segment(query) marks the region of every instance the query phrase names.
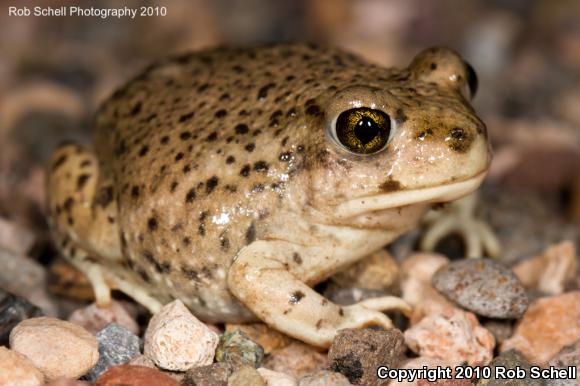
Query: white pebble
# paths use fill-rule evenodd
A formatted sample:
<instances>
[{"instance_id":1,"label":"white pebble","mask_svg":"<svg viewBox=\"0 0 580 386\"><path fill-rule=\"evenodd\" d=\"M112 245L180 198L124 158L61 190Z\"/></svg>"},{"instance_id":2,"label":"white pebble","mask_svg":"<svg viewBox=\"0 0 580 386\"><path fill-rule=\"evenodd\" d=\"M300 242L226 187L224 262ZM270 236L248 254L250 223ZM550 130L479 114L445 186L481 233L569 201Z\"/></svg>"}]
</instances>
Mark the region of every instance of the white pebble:
<instances>
[{"instance_id":1,"label":"white pebble","mask_svg":"<svg viewBox=\"0 0 580 386\"><path fill-rule=\"evenodd\" d=\"M193 367L208 365L212 363L219 338L217 334L193 316L180 300L176 300L164 306L157 314L155 314L152 318L146 331L145 336L144 354L151 359L161 368L174 371L185 371Z\"/></svg>"},{"instance_id":2,"label":"white pebble","mask_svg":"<svg viewBox=\"0 0 580 386\"><path fill-rule=\"evenodd\" d=\"M298 386L296 379L289 375L279 372L274 371L261 367L257 369L262 377L266 382L268 386Z\"/></svg>"}]
</instances>

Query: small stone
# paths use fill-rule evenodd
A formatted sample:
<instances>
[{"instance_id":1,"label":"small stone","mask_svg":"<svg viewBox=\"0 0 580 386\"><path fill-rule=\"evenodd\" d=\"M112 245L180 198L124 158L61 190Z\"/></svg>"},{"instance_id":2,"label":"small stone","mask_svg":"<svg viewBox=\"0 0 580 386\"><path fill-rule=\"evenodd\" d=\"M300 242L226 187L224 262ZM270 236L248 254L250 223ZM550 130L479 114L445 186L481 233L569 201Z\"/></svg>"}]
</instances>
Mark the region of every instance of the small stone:
<instances>
[{"instance_id":1,"label":"small stone","mask_svg":"<svg viewBox=\"0 0 580 386\"><path fill-rule=\"evenodd\" d=\"M316 372L328 367L328 360L326 355L321 353L311 346L296 341L281 349L273 351L264 362L263 367L279 372L291 375L295 378L299 379L305 376Z\"/></svg>"},{"instance_id":2,"label":"small stone","mask_svg":"<svg viewBox=\"0 0 580 386\"><path fill-rule=\"evenodd\" d=\"M239 330L225 333L220 337L215 356L216 361L229 363L237 367L243 365L253 366L255 368L259 367L264 357L264 351L262 347L251 339L243 332Z\"/></svg>"},{"instance_id":3,"label":"small stone","mask_svg":"<svg viewBox=\"0 0 580 386\"><path fill-rule=\"evenodd\" d=\"M145 335L144 354L154 361L156 365L163 369L177 371L185 371L193 367L211 364L213 360L219 338L217 334L193 316L180 300L175 300L165 306L151 318Z\"/></svg>"},{"instance_id":4,"label":"small stone","mask_svg":"<svg viewBox=\"0 0 580 386\"><path fill-rule=\"evenodd\" d=\"M432 314L425 317L418 323L405 331L405 340L408 347L418 355L442 359L454 364L458 364L465 361L471 366L484 365L492 360L495 342L492 334L484 328L480 326L474 314L458 309L454 309L440 314Z\"/></svg>"},{"instance_id":5,"label":"small stone","mask_svg":"<svg viewBox=\"0 0 580 386\"><path fill-rule=\"evenodd\" d=\"M410 324L414 325L427 315L435 313L439 313L456 308L455 306L433 288L431 284L431 280L434 273L440 268L449 264L449 259L439 254L427 253L416 253L406 258L401 265L402 273L402 281L401 285L402 293L402 298L406 301L414 308L410 320Z\"/></svg>"},{"instance_id":6,"label":"small stone","mask_svg":"<svg viewBox=\"0 0 580 386\"><path fill-rule=\"evenodd\" d=\"M510 270L499 263L488 259L467 259L453 262L449 265L438 270L433 277L432 283L435 288L449 299L464 308L480 315L492 318L520 318L527 308L529 303L525 290L517 278Z\"/></svg>"},{"instance_id":7,"label":"small stone","mask_svg":"<svg viewBox=\"0 0 580 386\"><path fill-rule=\"evenodd\" d=\"M234 369L232 365L227 363L214 363L206 366L195 367L187 371L181 385L184 386L227 386L229 377L233 374Z\"/></svg>"},{"instance_id":8,"label":"small stone","mask_svg":"<svg viewBox=\"0 0 580 386\"><path fill-rule=\"evenodd\" d=\"M0 346L0 385L5 386L38 386L44 384L44 376L33 364L27 357L15 351Z\"/></svg>"},{"instance_id":9,"label":"small stone","mask_svg":"<svg viewBox=\"0 0 580 386\"><path fill-rule=\"evenodd\" d=\"M330 364L330 370L339 372L346 376L353 385L379 385L382 381L376 376L376 371L379 366L387 366L391 368L396 368L402 360L405 349L403 334L398 329L382 330L358 329L344 329L339 331L333 341L328 353L328 357Z\"/></svg>"},{"instance_id":10,"label":"small stone","mask_svg":"<svg viewBox=\"0 0 580 386\"><path fill-rule=\"evenodd\" d=\"M509 338L512 334L514 329L512 321L508 320L496 319L490 319L482 322L484 328L488 330L494 337L497 346L499 345Z\"/></svg>"},{"instance_id":11,"label":"small stone","mask_svg":"<svg viewBox=\"0 0 580 386\"><path fill-rule=\"evenodd\" d=\"M256 386L265 386L267 385L265 381L260 374L255 368L251 366L244 365L235 370L228 379L227 384L229 386L245 386L249 385Z\"/></svg>"},{"instance_id":12,"label":"small stone","mask_svg":"<svg viewBox=\"0 0 580 386\"><path fill-rule=\"evenodd\" d=\"M112 300L108 307L100 307L93 303L86 307L77 309L69 317L67 321L80 325L92 333L95 334L111 323L115 323L125 328L134 334L139 334L139 326L123 305L119 301Z\"/></svg>"},{"instance_id":13,"label":"small stone","mask_svg":"<svg viewBox=\"0 0 580 386\"><path fill-rule=\"evenodd\" d=\"M262 367L257 369L258 372L266 382L267 386L298 386L296 379L289 375L284 373L273 371Z\"/></svg>"},{"instance_id":14,"label":"small stone","mask_svg":"<svg viewBox=\"0 0 580 386\"><path fill-rule=\"evenodd\" d=\"M0 218L0 245L18 254L24 255L30 250L33 245L35 238L34 233L30 230L14 222L1 217Z\"/></svg>"},{"instance_id":15,"label":"small stone","mask_svg":"<svg viewBox=\"0 0 580 386\"><path fill-rule=\"evenodd\" d=\"M566 240L558 244L553 245L548 248L540 255L524 260L513 267L512 270L526 288L537 290L546 294L554 295L563 293L566 284L574 280L577 270L578 264L575 245L570 241Z\"/></svg>"},{"instance_id":16,"label":"small stone","mask_svg":"<svg viewBox=\"0 0 580 386\"><path fill-rule=\"evenodd\" d=\"M509 350L494 358L489 365L491 368L491 378L480 378L477 384L479 386L524 386L528 385L533 386L541 386L545 383L539 379L532 379L530 375L530 370L531 366L529 362L527 362L521 354L515 350ZM513 378L509 379L499 378L499 379L495 377L495 368L499 368L497 367L507 369L515 369L518 367L524 370L526 375L524 378Z\"/></svg>"},{"instance_id":17,"label":"small stone","mask_svg":"<svg viewBox=\"0 0 580 386\"><path fill-rule=\"evenodd\" d=\"M397 261L385 250L380 250L362 259L331 277L331 281L341 287L352 287L361 288L369 290L386 291L392 294L399 293L399 283L400 271Z\"/></svg>"},{"instance_id":18,"label":"small stone","mask_svg":"<svg viewBox=\"0 0 580 386\"><path fill-rule=\"evenodd\" d=\"M97 363L99 355L98 350L98 344L96 338L83 328L69 322L47 317L40 317L25 320L17 325L10 334L10 345L12 349L28 357L43 374L48 381L61 377L77 378L85 374Z\"/></svg>"},{"instance_id":19,"label":"small stone","mask_svg":"<svg viewBox=\"0 0 580 386\"><path fill-rule=\"evenodd\" d=\"M226 332L230 332L235 330L239 330L247 334L252 340L260 345L264 349L265 355L277 349L285 347L292 342L291 338L271 328L263 323L251 323L249 324L226 324L225 329Z\"/></svg>"},{"instance_id":20,"label":"small stone","mask_svg":"<svg viewBox=\"0 0 580 386\"><path fill-rule=\"evenodd\" d=\"M540 298L533 303L524 315L523 319L518 324L512 337L504 342L501 347L502 352L513 348L521 352L528 361L537 365L544 365L565 346L572 344L580 339L580 290L550 297Z\"/></svg>"},{"instance_id":21,"label":"small stone","mask_svg":"<svg viewBox=\"0 0 580 386\"><path fill-rule=\"evenodd\" d=\"M119 325L112 323L97 333L96 337L99 344L99 359L97 363L86 376L86 379L93 381L97 379L100 375L113 366L124 364L128 362L134 357L140 354L140 341L138 337L130 331Z\"/></svg>"},{"instance_id":22,"label":"small stone","mask_svg":"<svg viewBox=\"0 0 580 386\"><path fill-rule=\"evenodd\" d=\"M46 272L43 266L30 258L6 249L0 246L0 267L3 267L0 271L0 288L15 295L27 298L31 293L35 291L46 283Z\"/></svg>"},{"instance_id":23,"label":"small stone","mask_svg":"<svg viewBox=\"0 0 580 386\"><path fill-rule=\"evenodd\" d=\"M305 377L300 380L299 386L351 386L351 384L347 378L343 375L337 372L323 370L311 375Z\"/></svg>"},{"instance_id":24,"label":"small stone","mask_svg":"<svg viewBox=\"0 0 580 386\"><path fill-rule=\"evenodd\" d=\"M152 386L180 386L178 382L160 371L143 366L123 365L119 365L111 368L98 378L96 382L96 386Z\"/></svg>"},{"instance_id":25,"label":"small stone","mask_svg":"<svg viewBox=\"0 0 580 386\"><path fill-rule=\"evenodd\" d=\"M580 339L573 344L565 347L549 361L548 365L560 369L568 369L575 366L577 376L580 376ZM549 379L547 382L547 386L572 386L576 385L577 379Z\"/></svg>"},{"instance_id":26,"label":"small stone","mask_svg":"<svg viewBox=\"0 0 580 386\"><path fill-rule=\"evenodd\" d=\"M29 302L25 299L9 293L5 293L0 288L0 345L7 345L10 333L15 326L22 321L34 317L42 316L42 311L37 307Z\"/></svg>"}]
</instances>

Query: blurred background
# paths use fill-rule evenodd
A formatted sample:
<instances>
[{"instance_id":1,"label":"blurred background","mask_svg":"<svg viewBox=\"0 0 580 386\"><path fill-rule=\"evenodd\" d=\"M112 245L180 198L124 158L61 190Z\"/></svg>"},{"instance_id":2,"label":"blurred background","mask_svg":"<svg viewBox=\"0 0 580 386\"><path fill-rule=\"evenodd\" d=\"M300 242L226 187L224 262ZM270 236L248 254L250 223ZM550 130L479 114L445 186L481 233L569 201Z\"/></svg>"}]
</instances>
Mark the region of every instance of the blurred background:
<instances>
[{"instance_id":1,"label":"blurred background","mask_svg":"<svg viewBox=\"0 0 580 386\"><path fill-rule=\"evenodd\" d=\"M46 160L56 145L65 140L90 141L92 115L101 101L148 63L174 53L222 44L239 45L285 41L310 41L339 46L386 66L406 66L417 52L430 45L447 45L459 51L474 67L479 76L479 91L473 103L488 127L495 152L491 173L483 189L478 211L493 226L504 246L503 259L515 259L540 251L551 243L571 238L578 246L580 215L580 0L503 0L481 1L442 0L296 0L290 1L254 0L238 1L216 0L124 1L123 6L163 6L167 8L167 16L101 19L96 17L16 17L7 15L10 2L0 0L0 245L43 261L55 254L47 237L44 215L44 184ZM40 6L84 5L79 1L49 1L18 1L18 6ZM103 0L90 2L96 8L119 8L119 2Z\"/></svg>"}]
</instances>

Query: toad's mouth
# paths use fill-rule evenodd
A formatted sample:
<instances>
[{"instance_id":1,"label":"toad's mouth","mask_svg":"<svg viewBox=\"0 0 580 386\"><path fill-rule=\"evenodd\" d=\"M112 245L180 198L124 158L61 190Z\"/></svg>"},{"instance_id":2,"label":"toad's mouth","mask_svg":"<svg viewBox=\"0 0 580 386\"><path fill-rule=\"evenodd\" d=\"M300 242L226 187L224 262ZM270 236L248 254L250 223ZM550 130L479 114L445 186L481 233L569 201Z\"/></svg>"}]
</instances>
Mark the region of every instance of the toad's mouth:
<instances>
[{"instance_id":1,"label":"toad's mouth","mask_svg":"<svg viewBox=\"0 0 580 386\"><path fill-rule=\"evenodd\" d=\"M388 193L351 199L336 206L334 213L340 217L346 218L355 216L374 211L390 209L421 203L442 203L452 201L462 197L474 191L479 187L487 173L486 171L468 179L435 187L421 188Z\"/></svg>"}]
</instances>

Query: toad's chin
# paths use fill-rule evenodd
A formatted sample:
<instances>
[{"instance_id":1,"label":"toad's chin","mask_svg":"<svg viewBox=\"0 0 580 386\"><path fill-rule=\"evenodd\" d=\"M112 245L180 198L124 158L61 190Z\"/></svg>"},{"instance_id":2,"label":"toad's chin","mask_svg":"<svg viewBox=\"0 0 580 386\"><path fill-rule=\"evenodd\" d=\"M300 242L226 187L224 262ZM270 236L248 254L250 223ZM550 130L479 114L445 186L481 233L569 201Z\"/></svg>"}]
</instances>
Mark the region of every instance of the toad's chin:
<instances>
[{"instance_id":1,"label":"toad's chin","mask_svg":"<svg viewBox=\"0 0 580 386\"><path fill-rule=\"evenodd\" d=\"M335 207L334 215L339 218L349 218L372 212L398 208L419 204L430 204L443 203L456 200L476 190L481 184L487 173L487 171L467 179L433 187L404 190L382 194L357 198L346 201L340 204Z\"/></svg>"}]
</instances>

